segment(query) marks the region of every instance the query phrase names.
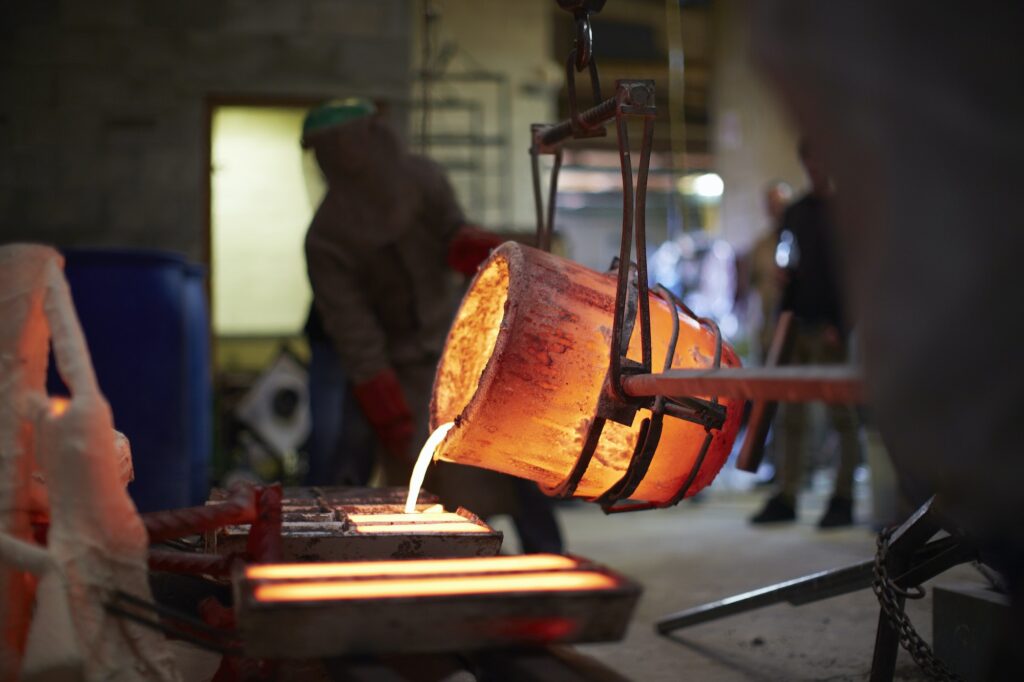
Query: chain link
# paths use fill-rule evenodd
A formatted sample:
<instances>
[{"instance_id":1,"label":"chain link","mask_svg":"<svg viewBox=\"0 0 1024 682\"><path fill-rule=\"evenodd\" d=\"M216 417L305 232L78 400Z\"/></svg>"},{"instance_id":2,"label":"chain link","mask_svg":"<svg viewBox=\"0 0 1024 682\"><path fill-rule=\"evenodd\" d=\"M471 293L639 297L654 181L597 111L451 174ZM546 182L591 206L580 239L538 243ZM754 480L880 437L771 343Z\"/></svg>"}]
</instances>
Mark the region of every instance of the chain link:
<instances>
[{"instance_id":1,"label":"chain link","mask_svg":"<svg viewBox=\"0 0 1024 682\"><path fill-rule=\"evenodd\" d=\"M925 597L925 590L921 585L906 589L895 584L888 574L887 562L891 529L887 529L878 534L877 549L874 563L872 588L878 599L883 612L898 635L900 645L910 654L915 662L929 678L946 682L962 682L963 678L951 671L941 660L937 658L928 643L918 634L904 608L901 599L919 599Z\"/></svg>"}]
</instances>

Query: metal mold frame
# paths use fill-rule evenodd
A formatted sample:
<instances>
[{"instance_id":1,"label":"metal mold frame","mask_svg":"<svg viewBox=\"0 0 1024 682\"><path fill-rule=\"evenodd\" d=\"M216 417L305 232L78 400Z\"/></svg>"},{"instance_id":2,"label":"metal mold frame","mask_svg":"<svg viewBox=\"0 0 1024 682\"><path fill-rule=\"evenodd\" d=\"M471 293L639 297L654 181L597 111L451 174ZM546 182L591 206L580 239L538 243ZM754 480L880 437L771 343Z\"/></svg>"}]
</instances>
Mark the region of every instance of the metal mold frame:
<instances>
[{"instance_id":1,"label":"metal mold frame","mask_svg":"<svg viewBox=\"0 0 1024 682\"><path fill-rule=\"evenodd\" d=\"M462 595L267 603L255 600L254 590L259 581L248 580L240 570L234 582L236 618L245 654L254 657L292 659L392 653L427 653L620 640L624 635L641 592L641 586L603 567L582 560L576 570L598 571L614 578L615 586L607 589L552 592L492 593Z\"/></svg>"}]
</instances>

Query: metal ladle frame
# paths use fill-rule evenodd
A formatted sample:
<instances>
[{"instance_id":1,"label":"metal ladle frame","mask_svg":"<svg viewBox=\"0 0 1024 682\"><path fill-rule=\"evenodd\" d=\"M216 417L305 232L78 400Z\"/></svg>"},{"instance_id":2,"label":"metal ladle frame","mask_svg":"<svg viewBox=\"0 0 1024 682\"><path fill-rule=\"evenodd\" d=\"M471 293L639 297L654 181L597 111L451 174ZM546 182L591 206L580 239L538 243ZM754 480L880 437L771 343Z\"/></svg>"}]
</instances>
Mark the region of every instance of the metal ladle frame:
<instances>
[{"instance_id":1,"label":"metal ladle frame","mask_svg":"<svg viewBox=\"0 0 1024 682\"><path fill-rule=\"evenodd\" d=\"M570 119L554 125L532 125L531 160L537 223L537 247L550 252L559 173L562 163L562 144L571 139L605 136L605 124L615 121L623 189L623 215L619 257L613 265L617 280L609 365L594 419L588 428L581 453L561 484L544 490L549 496L572 497L590 464L608 419L631 427L638 409L650 409L651 415L642 421L634 452L622 477L595 500L607 514L673 506L687 495L713 441L713 430L723 427L727 409L714 397L710 401L692 397L628 396L623 387L624 377L652 374L652 350L646 248L646 196L654 132L655 92L653 80L626 79L617 81L614 96L603 101L600 97L600 83L592 48L588 13L576 7L577 43L566 62ZM705 428L706 436L689 474L672 498L666 503L628 502L648 471L661 436L665 415L697 423ZM712 331L715 337L714 370L721 367L722 336L715 322L697 316L671 292L659 285L653 289L677 314L673 315L673 330L662 371L670 371L678 336L678 310ZM635 191L627 119L640 117L644 124ZM595 102L592 108L579 112L575 87L575 71L589 70ZM546 213L543 205L540 175L540 156L546 154L554 156ZM641 362L629 359L626 354L638 316L640 322ZM631 258L634 239L636 250L635 263Z\"/></svg>"},{"instance_id":2,"label":"metal ladle frame","mask_svg":"<svg viewBox=\"0 0 1024 682\"><path fill-rule=\"evenodd\" d=\"M655 111L654 82L649 80L617 80L614 97L600 100L600 81L593 52L589 13L601 10L605 0L557 0L560 7L574 13L577 41L566 62L570 119L551 125L533 124L531 154L537 225L537 246L550 251L559 172L562 164L562 144L569 140L606 135L605 125L615 120L623 182L623 223L619 262L631 265L618 268L613 330L608 372L596 416L584 441L584 448L570 473L561 484L546 490L550 496L572 496L589 465L607 418L630 426L640 406L652 410L624 477L596 500L607 512L632 511L673 505L684 498L710 444L711 431L722 426L727 412L717 399L703 400L692 396L708 395L755 401L752 422L738 466L741 470L756 471L764 452L757 441L763 439L775 400L802 402L817 400L856 403L863 398L863 383L856 366L774 366L783 362L784 349L793 330L786 315L781 316L773 343L778 349L765 367L723 369L720 365L721 334L713 321L698 317L665 289L654 289L659 296L712 331L716 339L716 361L710 369L671 369L668 365L660 374L651 372L650 316L647 289L645 206ZM686 482L669 503L615 505L629 496L645 475L661 431L664 414L703 425L709 436ZM644 132L635 193L626 122L630 116L644 119ZM580 112L575 87L575 72L589 71L595 101L590 108ZM539 159L542 154L554 155L546 213L543 206ZM626 358L628 343L639 313L642 359L639 364ZM635 264L630 261L634 230L637 250Z\"/></svg>"}]
</instances>

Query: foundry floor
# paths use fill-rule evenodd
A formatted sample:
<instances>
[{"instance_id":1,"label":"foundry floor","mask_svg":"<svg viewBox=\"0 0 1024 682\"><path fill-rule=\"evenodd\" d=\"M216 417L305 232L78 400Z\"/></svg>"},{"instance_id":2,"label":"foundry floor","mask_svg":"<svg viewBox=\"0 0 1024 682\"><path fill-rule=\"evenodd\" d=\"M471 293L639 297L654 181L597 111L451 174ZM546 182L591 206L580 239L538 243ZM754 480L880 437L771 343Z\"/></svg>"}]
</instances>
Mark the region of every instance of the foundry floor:
<instances>
[{"instance_id":1,"label":"foundry floor","mask_svg":"<svg viewBox=\"0 0 1024 682\"><path fill-rule=\"evenodd\" d=\"M752 527L746 521L766 496L765 492L710 491L700 503L685 503L673 509L605 517L597 507L581 504L562 507L559 513L570 551L602 562L641 583L645 589L624 642L579 647L630 679L648 682L692 680L707 682L742 680L867 680L879 607L870 589L799 607L779 605L678 631L672 640L656 635L652 626L659 617L672 612L798 576L867 559L874 555L875 538L867 523L846 530L820 531L814 526L825 501L822 493L805 492L798 522L774 528ZM922 636L931 641L931 595L907 608ZM938 583L983 582L973 568L963 565L937 578ZM896 680L925 680L906 653L901 650ZM858 491L858 518L866 518L870 512L866 489Z\"/></svg>"}]
</instances>

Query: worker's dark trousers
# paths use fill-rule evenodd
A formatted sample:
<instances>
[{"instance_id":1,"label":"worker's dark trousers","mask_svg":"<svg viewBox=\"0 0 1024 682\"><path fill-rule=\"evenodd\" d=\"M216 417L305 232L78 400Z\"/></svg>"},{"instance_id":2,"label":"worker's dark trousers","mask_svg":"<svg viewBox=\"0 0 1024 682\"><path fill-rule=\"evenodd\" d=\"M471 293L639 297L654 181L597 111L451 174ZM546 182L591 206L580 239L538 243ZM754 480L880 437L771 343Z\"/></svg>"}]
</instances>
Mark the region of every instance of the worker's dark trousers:
<instances>
[{"instance_id":1,"label":"worker's dark trousers","mask_svg":"<svg viewBox=\"0 0 1024 682\"><path fill-rule=\"evenodd\" d=\"M306 446L308 454L308 466L303 484L313 486L336 485L366 486L369 481L374 467L374 442L370 427L356 401L337 354L329 341L309 339L311 355L309 371L309 389L311 420L311 430Z\"/></svg>"},{"instance_id":2,"label":"worker's dark trousers","mask_svg":"<svg viewBox=\"0 0 1024 682\"><path fill-rule=\"evenodd\" d=\"M789 403L783 406L782 421L782 446L783 457L781 477L781 491L790 501L795 500L803 480L808 425L806 405L801 403ZM840 456L833 491L834 496L852 500L854 472L861 460L861 450L858 436L856 411L851 405L835 404L828 407L829 421L838 434L840 442ZM789 364L839 364L846 361L846 350L844 346L831 343L827 340L823 325L801 325L797 324Z\"/></svg>"}]
</instances>

